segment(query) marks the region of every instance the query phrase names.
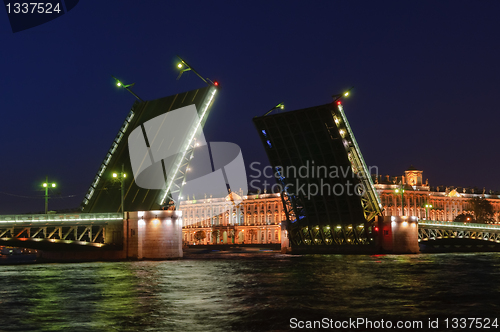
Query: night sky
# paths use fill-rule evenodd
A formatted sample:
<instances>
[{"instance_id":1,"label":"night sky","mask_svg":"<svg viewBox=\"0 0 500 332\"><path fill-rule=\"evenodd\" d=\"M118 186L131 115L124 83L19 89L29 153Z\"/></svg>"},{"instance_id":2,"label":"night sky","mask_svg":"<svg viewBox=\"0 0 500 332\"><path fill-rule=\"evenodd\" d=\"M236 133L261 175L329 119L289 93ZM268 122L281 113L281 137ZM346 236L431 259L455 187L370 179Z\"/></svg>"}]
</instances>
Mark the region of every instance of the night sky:
<instances>
[{"instance_id":1,"label":"night sky","mask_svg":"<svg viewBox=\"0 0 500 332\"><path fill-rule=\"evenodd\" d=\"M128 83L136 83L134 90L142 99L154 99L204 86L193 73L187 73L177 82L176 53L203 75L219 82L221 87L205 128L206 140L232 142L241 146L246 165L255 161L267 163L265 152L252 122L252 117L262 115L278 103L284 101L287 111L329 103L332 95L354 86L351 97L344 101L344 108L367 164L378 166L380 174L401 175L411 164L423 171L431 185L467 186L500 190L499 162L500 20L500 1L302 1L220 2L214 1L85 1L61 17L43 25L13 34L5 10L0 15L0 105L2 116L0 131L0 214L44 211L41 184L46 177L58 183L57 198L50 201L50 210L78 207L97 170L135 99L131 94L115 86L111 74Z\"/></svg>"}]
</instances>

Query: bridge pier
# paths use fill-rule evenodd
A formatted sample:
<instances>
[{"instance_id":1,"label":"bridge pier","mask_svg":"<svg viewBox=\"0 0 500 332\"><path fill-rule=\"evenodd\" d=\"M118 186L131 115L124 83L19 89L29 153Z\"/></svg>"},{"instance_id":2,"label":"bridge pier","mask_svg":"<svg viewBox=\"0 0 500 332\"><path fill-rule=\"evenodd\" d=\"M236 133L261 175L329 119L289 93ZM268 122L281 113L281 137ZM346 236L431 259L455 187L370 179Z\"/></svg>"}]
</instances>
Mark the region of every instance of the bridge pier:
<instances>
[{"instance_id":1,"label":"bridge pier","mask_svg":"<svg viewBox=\"0 0 500 332\"><path fill-rule=\"evenodd\" d=\"M283 254L292 253L291 244L289 238L287 229L287 225L288 221L284 219L281 223L281 253Z\"/></svg>"},{"instance_id":2,"label":"bridge pier","mask_svg":"<svg viewBox=\"0 0 500 332\"><path fill-rule=\"evenodd\" d=\"M379 245L383 253L408 254L419 253L418 232L418 221L417 217L401 216L387 216L385 217L380 217L378 220L379 233L378 237Z\"/></svg>"},{"instance_id":3,"label":"bridge pier","mask_svg":"<svg viewBox=\"0 0 500 332\"><path fill-rule=\"evenodd\" d=\"M183 258L182 241L182 224L181 211L159 210L157 211L137 211L125 213L124 228L124 249L126 258L135 259L164 259Z\"/></svg>"}]
</instances>

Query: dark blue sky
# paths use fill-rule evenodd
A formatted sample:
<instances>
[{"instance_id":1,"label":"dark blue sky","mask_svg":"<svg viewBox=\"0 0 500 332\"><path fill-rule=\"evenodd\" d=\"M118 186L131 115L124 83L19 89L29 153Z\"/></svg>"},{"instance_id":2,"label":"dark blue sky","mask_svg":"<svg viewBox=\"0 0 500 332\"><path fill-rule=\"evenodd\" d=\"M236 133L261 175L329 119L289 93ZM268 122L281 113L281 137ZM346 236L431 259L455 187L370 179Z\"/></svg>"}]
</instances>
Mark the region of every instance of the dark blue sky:
<instances>
[{"instance_id":1,"label":"dark blue sky","mask_svg":"<svg viewBox=\"0 0 500 332\"><path fill-rule=\"evenodd\" d=\"M204 86L192 73L176 81L175 54L181 55L205 76L220 81L221 89L205 127L206 140L233 142L241 146L246 164L256 161L268 162L251 120L283 100L289 110L329 103L332 95L355 85L352 96L344 102L345 110L368 165L377 165L381 174L400 175L411 164L423 170L431 185L477 186L500 191L499 163L500 19L500 1L333 1L191 2L190 1L115 1L82 1L70 12L46 24L15 34L11 32L6 13L0 13L0 105L3 118L0 129L0 214L43 210L43 199L30 197L43 196L40 186L46 175L58 183L60 196L76 196L51 200L50 207L56 209L76 207L81 201L122 122L134 101L133 96L113 85L112 74L128 83L136 82L134 91L144 99L153 99Z\"/></svg>"}]
</instances>

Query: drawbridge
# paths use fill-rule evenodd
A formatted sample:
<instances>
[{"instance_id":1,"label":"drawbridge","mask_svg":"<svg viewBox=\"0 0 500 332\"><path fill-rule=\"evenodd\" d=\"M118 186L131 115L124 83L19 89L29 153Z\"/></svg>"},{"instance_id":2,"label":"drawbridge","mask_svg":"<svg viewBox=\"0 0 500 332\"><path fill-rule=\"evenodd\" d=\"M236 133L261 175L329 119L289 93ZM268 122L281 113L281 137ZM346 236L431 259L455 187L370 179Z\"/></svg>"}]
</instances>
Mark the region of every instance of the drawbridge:
<instances>
[{"instance_id":1,"label":"drawbridge","mask_svg":"<svg viewBox=\"0 0 500 332\"><path fill-rule=\"evenodd\" d=\"M119 212L124 206L127 211L143 211L160 210L170 206L175 194L180 192L185 181L190 159L197 143L196 139L204 126L217 90L215 85L211 84L203 88L150 101L136 101L127 115L86 194L81 206L83 212L89 213L112 212ZM175 123L165 119L164 115L168 115L175 110L188 109L194 105L198 116L188 118L189 123ZM124 180L123 206L121 199L121 184L112 173L129 175ZM162 133L168 133L175 130L183 136L170 135L171 141L166 140ZM166 150L173 147L177 153L165 158ZM148 176L142 178L142 184L136 182L141 180L140 176L133 176L141 171ZM131 155L130 151L138 150L140 158ZM177 130L180 125L186 127L185 131ZM187 119L176 116L180 122ZM133 141L130 135L135 135Z\"/></svg>"},{"instance_id":2,"label":"drawbridge","mask_svg":"<svg viewBox=\"0 0 500 332\"><path fill-rule=\"evenodd\" d=\"M328 104L297 110L255 117L253 121L257 129L281 190L281 195L286 217L283 222L292 248L310 250L314 247L326 251L356 251L362 247L370 247L375 245L375 219L382 213L382 205L373 184L370 174L345 114L340 99Z\"/></svg>"}]
</instances>

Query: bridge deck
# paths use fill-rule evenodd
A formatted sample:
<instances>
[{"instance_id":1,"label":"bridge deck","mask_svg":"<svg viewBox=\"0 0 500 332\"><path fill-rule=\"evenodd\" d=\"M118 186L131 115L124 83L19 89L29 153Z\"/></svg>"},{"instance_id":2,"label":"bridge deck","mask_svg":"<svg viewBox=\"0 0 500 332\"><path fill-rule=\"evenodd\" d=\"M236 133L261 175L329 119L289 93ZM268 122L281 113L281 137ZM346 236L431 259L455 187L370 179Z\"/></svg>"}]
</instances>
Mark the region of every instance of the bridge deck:
<instances>
[{"instance_id":1,"label":"bridge deck","mask_svg":"<svg viewBox=\"0 0 500 332\"><path fill-rule=\"evenodd\" d=\"M123 220L123 217L121 213L74 213L72 214L32 214L10 215L0 215L0 226L5 226L20 223L43 223L47 224L66 223L81 223L79 222L91 223L95 222L99 223L117 220Z\"/></svg>"},{"instance_id":2,"label":"bridge deck","mask_svg":"<svg viewBox=\"0 0 500 332\"><path fill-rule=\"evenodd\" d=\"M420 221L418 225L419 238L419 242L432 240L453 239L465 239L489 241L489 242L500 243L500 225L487 224L467 223L436 221Z\"/></svg>"},{"instance_id":3,"label":"bridge deck","mask_svg":"<svg viewBox=\"0 0 500 332\"><path fill-rule=\"evenodd\" d=\"M490 224L468 223L453 222L425 220L426 221L419 221L418 223L419 227L428 228L446 228L453 229L453 228L462 230L464 229L479 230L477 229L489 230L493 230L500 231L500 225Z\"/></svg>"},{"instance_id":4,"label":"bridge deck","mask_svg":"<svg viewBox=\"0 0 500 332\"><path fill-rule=\"evenodd\" d=\"M122 227L123 215L120 213L77 213L73 214L36 214L14 215L0 215L0 243L8 245L36 248L49 248L55 244L68 244L82 246L101 247L107 244L119 244L122 240Z\"/></svg>"}]
</instances>

